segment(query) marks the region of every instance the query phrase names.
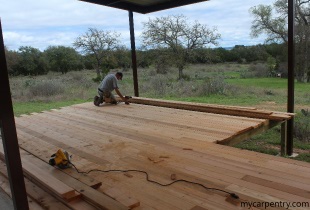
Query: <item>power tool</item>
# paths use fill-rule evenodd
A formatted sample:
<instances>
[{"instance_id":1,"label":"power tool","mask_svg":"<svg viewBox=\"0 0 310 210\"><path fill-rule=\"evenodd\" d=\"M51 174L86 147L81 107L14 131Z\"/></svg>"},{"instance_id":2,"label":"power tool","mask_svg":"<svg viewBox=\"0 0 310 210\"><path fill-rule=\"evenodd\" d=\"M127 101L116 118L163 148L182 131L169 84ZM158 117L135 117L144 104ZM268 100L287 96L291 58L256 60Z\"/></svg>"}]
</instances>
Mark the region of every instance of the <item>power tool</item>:
<instances>
[{"instance_id":1,"label":"power tool","mask_svg":"<svg viewBox=\"0 0 310 210\"><path fill-rule=\"evenodd\" d=\"M49 161L49 164L53 166L56 166L62 169L65 169L71 167L70 162L71 156L69 156L68 152L64 151L63 152L60 148L56 153L52 155Z\"/></svg>"}]
</instances>

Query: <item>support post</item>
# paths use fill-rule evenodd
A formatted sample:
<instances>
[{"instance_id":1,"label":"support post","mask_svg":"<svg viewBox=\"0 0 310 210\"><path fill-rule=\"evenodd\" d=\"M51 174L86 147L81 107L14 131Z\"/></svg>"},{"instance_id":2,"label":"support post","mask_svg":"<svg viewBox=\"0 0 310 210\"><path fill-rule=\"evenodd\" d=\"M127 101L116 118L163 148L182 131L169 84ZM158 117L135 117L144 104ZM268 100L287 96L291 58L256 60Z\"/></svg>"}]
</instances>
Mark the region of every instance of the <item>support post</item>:
<instances>
[{"instance_id":1,"label":"support post","mask_svg":"<svg viewBox=\"0 0 310 210\"><path fill-rule=\"evenodd\" d=\"M283 121L285 122L281 123L281 156L286 156L287 154L287 121Z\"/></svg>"},{"instance_id":2,"label":"support post","mask_svg":"<svg viewBox=\"0 0 310 210\"><path fill-rule=\"evenodd\" d=\"M18 210L25 210L29 209L27 197L22 168L18 142L15 123L11 96L9 82L8 73L5 55L5 51L3 37L2 33L1 20L0 21L0 81L0 120L1 134L3 145L7 168L11 191L13 204L14 208Z\"/></svg>"},{"instance_id":3,"label":"support post","mask_svg":"<svg viewBox=\"0 0 310 210\"><path fill-rule=\"evenodd\" d=\"M294 71L295 57L295 53L294 32L295 8L295 0L288 0L288 89L287 108L287 112L292 113L294 113L294 87L295 75ZM293 134L294 122L294 118L291 118L287 123L287 155L290 155L289 156L293 154Z\"/></svg>"},{"instance_id":4,"label":"support post","mask_svg":"<svg viewBox=\"0 0 310 210\"><path fill-rule=\"evenodd\" d=\"M128 11L129 13L129 22L130 30L131 48L132 65L133 75L134 89L134 93L136 97L139 97L138 82L137 67L136 56L135 39L134 30L133 13L132 11Z\"/></svg>"}]
</instances>

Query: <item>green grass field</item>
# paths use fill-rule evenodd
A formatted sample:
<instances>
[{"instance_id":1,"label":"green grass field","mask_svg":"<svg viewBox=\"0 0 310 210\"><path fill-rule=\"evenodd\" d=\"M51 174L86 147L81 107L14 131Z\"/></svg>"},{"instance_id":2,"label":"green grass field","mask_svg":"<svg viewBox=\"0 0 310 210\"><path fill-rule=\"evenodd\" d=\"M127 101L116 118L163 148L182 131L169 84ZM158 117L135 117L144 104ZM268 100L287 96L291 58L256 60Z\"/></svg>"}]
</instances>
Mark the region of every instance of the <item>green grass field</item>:
<instances>
[{"instance_id":1,"label":"green grass field","mask_svg":"<svg viewBox=\"0 0 310 210\"><path fill-rule=\"evenodd\" d=\"M13 104L14 114L15 116L19 116L23 114L38 113L46 110L57 109L61 107L70 106L70 105L82 103L87 102L87 100L79 99L75 99L73 100L62 101L48 102L37 101L31 102L17 102Z\"/></svg>"},{"instance_id":2,"label":"green grass field","mask_svg":"<svg viewBox=\"0 0 310 210\"><path fill-rule=\"evenodd\" d=\"M177 70L172 68L167 75L158 75L153 68L143 69L138 69L139 91L141 97L147 97L183 101L240 106L247 106L276 111L285 111L287 100L287 79L279 78L240 78L240 72L245 72L250 65L244 64L219 64L215 65L200 65L190 66L183 72L191 79L187 81L177 81ZM57 73L50 73L46 75L34 77L16 77L10 78L10 82L15 116L48 110L85 102L92 100L97 91L96 91L98 84L91 79L96 76L94 71L89 71L70 72L64 75ZM235 147L276 155L280 152L280 137L279 128L275 127L260 135L254 137L237 145ZM297 113L296 120L301 116L300 109L310 109L310 84L300 83L295 82L295 108ZM305 141L294 140L295 149L300 155L296 159L310 162L310 150L309 141ZM134 95L132 75L131 71L124 72L124 79L119 84L121 92L125 95ZM310 124L310 120L306 119L305 122Z\"/></svg>"}]
</instances>

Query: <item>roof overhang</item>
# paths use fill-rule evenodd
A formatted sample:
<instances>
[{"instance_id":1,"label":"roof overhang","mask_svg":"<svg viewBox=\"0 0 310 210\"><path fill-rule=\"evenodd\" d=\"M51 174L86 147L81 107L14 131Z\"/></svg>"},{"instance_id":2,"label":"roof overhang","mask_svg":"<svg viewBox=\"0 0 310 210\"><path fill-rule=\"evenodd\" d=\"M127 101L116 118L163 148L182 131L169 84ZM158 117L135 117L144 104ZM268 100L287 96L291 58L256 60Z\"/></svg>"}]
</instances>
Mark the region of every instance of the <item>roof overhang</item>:
<instances>
[{"instance_id":1,"label":"roof overhang","mask_svg":"<svg viewBox=\"0 0 310 210\"><path fill-rule=\"evenodd\" d=\"M97 4L125 10L139 13L144 14L172 8L202 2L207 1L209 0L79 0L82 1Z\"/></svg>"}]
</instances>

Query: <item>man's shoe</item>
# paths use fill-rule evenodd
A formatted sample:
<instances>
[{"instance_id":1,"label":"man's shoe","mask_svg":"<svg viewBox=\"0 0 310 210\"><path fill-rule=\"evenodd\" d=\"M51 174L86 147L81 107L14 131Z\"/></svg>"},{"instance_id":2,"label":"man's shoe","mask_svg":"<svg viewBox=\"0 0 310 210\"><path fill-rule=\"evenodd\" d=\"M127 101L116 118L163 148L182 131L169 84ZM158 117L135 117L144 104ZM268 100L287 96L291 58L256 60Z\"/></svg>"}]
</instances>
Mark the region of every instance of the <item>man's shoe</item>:
<instances>
[{"instance_id":1,"label":"man's shoe","mask_svg":"<svg viewBox=\"0 0 310 210\"><path fill-rule=\"evenodd\" d=\"M100 99L98 96L95 96L94 99L94 104L95 106L99 106L100 102L99 98Z\"/></svg>"}]
</instances>

